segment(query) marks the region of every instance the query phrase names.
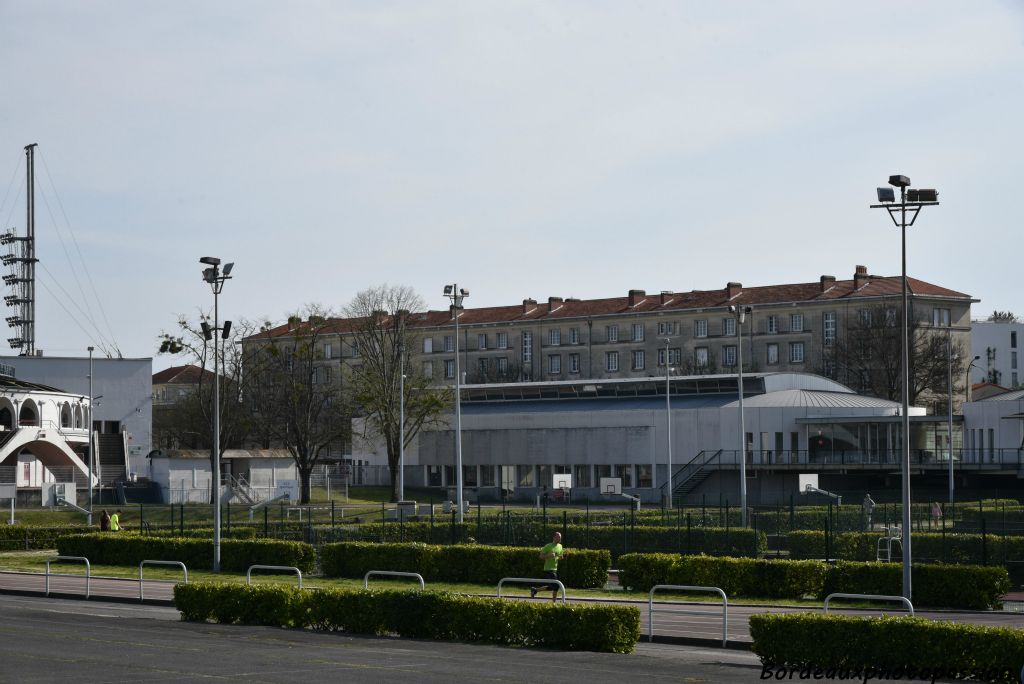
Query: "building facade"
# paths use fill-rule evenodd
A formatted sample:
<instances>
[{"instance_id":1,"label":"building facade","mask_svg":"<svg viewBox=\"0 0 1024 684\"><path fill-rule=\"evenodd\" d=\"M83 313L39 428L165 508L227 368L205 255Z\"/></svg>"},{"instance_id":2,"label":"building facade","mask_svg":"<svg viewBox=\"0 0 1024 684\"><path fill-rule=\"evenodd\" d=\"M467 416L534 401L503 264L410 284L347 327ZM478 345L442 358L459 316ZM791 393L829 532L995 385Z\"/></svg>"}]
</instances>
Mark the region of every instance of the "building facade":
<instances>
[{"instance_id":1,"label":"building facade","mask_svg":"<svg viewBox=\"0 0 1024 684\"><path fill-rule=\"evenodd\" d=\"M971 357L979 357L970 368L970 378L972 383L990 383L1013 389L1021 387L1021 381L1024 376L1019 364L1019 355L1024 344L1024 323L1017 323L982 321L973 321L971 325Z\"/></svg>"}]
</instances>

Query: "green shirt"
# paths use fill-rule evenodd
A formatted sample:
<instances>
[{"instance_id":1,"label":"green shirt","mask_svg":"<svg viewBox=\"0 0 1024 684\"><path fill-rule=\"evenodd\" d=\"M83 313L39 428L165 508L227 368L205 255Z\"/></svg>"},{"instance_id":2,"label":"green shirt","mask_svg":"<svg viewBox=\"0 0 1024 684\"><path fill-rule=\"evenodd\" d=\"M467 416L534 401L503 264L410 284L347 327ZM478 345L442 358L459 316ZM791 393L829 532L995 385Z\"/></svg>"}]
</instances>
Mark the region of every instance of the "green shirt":
<instances>
[{"instance_id":1,"label":"green shirt","mask_svg":"<svg viewBox=\"0 0 1024 684\"><path fill-rule=\"evenodd\" d=\"M541 550L541 555L554 554L550 557L544 559L543 571L557 571L558 563L560 558L563 553L563 546L559 543L557 544L552 542L545 545Z\"/></svg>"},{"instance_id":2,"label":"green shirt","mask_svg":"<svg viewBox=\"0 0 1024 684\"><path fill-rule=\"evenodd\" d=\"M110 531L120 531L119 519L119 515L115 513L115 514L111 516L110 521Z\"/></svg>"}]
</instances>

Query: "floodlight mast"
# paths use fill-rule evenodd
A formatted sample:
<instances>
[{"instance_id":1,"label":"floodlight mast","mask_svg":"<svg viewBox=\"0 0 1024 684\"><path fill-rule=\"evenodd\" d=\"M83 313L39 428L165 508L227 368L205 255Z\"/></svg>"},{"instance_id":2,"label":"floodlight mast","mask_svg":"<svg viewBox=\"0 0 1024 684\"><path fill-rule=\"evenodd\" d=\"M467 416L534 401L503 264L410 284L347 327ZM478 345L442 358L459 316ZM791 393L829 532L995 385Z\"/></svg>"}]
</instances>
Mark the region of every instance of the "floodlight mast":
<instances>
[{"instance_id":1,"label":"floodlight mast","mask_svg":"<svg viewBox=\"0 0 1024 684\"><path fill-rule=\"evenodd\" d=\"M455 402L456 424L456 487L457 521L462 524L464 515L461 425L461 379L459 355L459 319L463 298L469 295L469 290L465 288L459 288L457 284L444 285L444 295L451 299L451 311L455 324L455 342L454 346L455 360Z\"/></svg>"},{"instance_id":2,"label":"floodlight mast","mask_svg":"<svg viewBox=\"0 0 1024 684\"><path fill-rule=\"evenodd\" d=\"M752 307L748 306L729 305L729 312L735 317L737 324L736 328L737 338L737 370L739 425L739 437L740 443L739 458L741 513L741 526L746 528L748 523L747 508L746 463L746 443L745 430L743 372L742 339L742 328L746 314L752 312Z\"/></svg>"},{"instance_id":3,"label":"floodlight mast","mask_svg":"<svg viewBox=\"0 0 1024 684\"><path fill-rule=\"evenodd\" d=\"M912 191L917 201L908 201L908 188L911 182L906 175L891 175L888 181L891 186L900 188L900 200L898 204L883 199L883 188L878 189L879 204L869 206L875 209L885 209L896 226L901 229L902 274L901 278L902 308L901 333L902 426L901 445L903 553L902 564L903 596L910 600L912 595L911 566L912 568L910 473L909 369L909 308L906 260L906 228L913 225L923 206L938 206L938 192L932 189L926 191ZM925 199L921 198L921 192L925 192ZM911 213L908 223L908 208Z\"/></svg>"}]
</instances>

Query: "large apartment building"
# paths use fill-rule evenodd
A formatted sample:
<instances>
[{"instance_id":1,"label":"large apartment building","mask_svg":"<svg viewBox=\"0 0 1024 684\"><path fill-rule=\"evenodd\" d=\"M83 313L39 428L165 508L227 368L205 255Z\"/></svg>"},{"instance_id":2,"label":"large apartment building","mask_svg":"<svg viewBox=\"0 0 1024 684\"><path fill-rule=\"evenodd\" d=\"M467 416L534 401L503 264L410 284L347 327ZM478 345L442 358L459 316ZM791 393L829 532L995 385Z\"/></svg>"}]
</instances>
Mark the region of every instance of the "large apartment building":
<instances>
[{"instance_id":1,"label":"large apartment building","mask_svg":"<svg viewBox=\"0 0 1024 684\"><path fill-rule=\"evenodd\" d=\"M459 315L459 349L461 373L468 385L498 382L664 377L667 363L678 376L735 372L742 348L743 370L809 372L829 376L863 393L873 393L868 372L843 363L841 354L852 354L851 331L875 325L884 328L898 328L901 293L900 277L871 275L865 266L857 266L850 280L823 275L815 282L749 287L734 281L717 290L651 293L635 288L622 297L579 299L552 296L543 301L528 298L513 306L464 308ZM912 318L923 332L937 332L963 348L970 348L972 296L908 277ZM455 383L455 320L450 309L409 314L409 323L418 333L415 364L438 384ZM324 343L324 362L358 363L359 351L350 341L351 322L339 321ZM274 337L288 337L290 327L288 323L267 332ZM729 307L736 307L747 312L741 324Z\"/></svg>"}]
</instances>

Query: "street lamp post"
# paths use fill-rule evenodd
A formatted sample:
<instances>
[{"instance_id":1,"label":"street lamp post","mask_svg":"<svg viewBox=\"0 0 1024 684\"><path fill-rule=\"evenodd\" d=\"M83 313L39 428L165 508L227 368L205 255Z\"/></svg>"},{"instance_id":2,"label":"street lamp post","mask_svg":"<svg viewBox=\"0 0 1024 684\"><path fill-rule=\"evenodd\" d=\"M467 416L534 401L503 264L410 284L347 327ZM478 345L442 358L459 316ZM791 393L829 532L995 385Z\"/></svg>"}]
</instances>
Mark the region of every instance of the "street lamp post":
<instances>
[{"instance_id":1,"label":"street lamp post","mask_svg":"<svg viewBox=\"0 0 1024 684\"><path fill-rule=\"evenodd\" d=\"M668 471L667 480L667 492L666 503L670 511L673 507L673 483L672 460L672 438L671 415L670 382L671 367L670 358L670 347L671 337L666 336L663 339L666 345L665 349L666 383L666 428L667 450L667 467Z\"/></svg>"},{"instance_id":2,"label":"street lamp post","mask_svg":"<svg viewBox=\"0 0 1024 684\"><path fill-rule=\"evenodd\" d=\"M404 493L404 453L405 427L404 390L405 375L404 356L404 346L400 346L400 378L399 376L400 385L399 389L400 399L399 451L398 484L398 499L400 502L405 500Z\"/></svg>"},{"instance_id":3,"label":"street lamp post","mask_svg":"<svg viewBox=\"0 0 1024 684\"><path fill-rule=\"evenodd\" d=\"M748 306L740 306L730 305L729 310L735 317L736 322L737 346L738 393L739 429L740 498L741 510L741 526L746 528L748 524L746 471L746 455L743 376L742 335L742 325L745 319L745 315L752 312L752 308Z\"/></svg>"},{"instance_id":4,"label":"street lamp post","mask_svg":"<svg viewBox=\"0 0 1024 684\"><path fill-rule=\"evenodd\" d=\"M455 359L455 381L456 445L456 486L457 522L463 523L463 483L462 460L461 423L461 379L459 355L459 317L463 299L469 295L468 289L460 288L455 284L444 286L444 294L452 301L451 310L455 323L454 347Z\"/></svg>"},{"instance_id":5,"label":"street lamp post","mask_svg":"<svg viewBox=\"0 0 1024 684\"><path fill-rule=\"evenodd\" d=\"M226 263L222 271L220 267L221 259L214 257L201 257L200 263L208 266L203 272L203 280L210 284L214 297L214 324L212 329L204 319L201 324L205 340L214 342L214 383L212 400L213 408L212 451L213 470L212 479L214 518L213 541L214 552L213 565L214 572L219 572L221 565L221 523L220 498L221 490L220 436L219 357L221 352L219 318L218 297L233 268L233 263ZM228 335L230 328L230 321L226 321L222 332L224 338Z\"/></svg>"},{"instance_id":6,"label":"street lamp post","mask_svg":"<svg viewBox=\"0 0 1024 684\"><path fill-rule=\"evenodd\" d=\"M92 526L93 510L93 462L94 458L93 437L93 392L94 388L93 381L93 358L94 346L88 346L89 358L89 401L87 426L88 430L88 496L89 502L87 518L87 525Z\"/></svg>"},{"instance_id":7,"label":"street lamp post","mask_svg":"<svg viewBox=\"0 0 1024 684\"><path fill-rule=\"evenodd\" d=\"M909 307L906 268L906 228L913 225L923 206L938 205L936 189L908 189L911 179L902 175L889 176L890 187L877 188L877 199L881 203L870 207L886 210L897 227L901 228L901 250L902 262L901 285L902 302L901 341L902 361L901 366L902 394L902 433L901 437L902 503L903 556L902 561L903 596L909 600L912 596L911 571L912 564L910 474L909 368ZM900 188L900 202L896 203L894 187ZM911 213L908 223L908 208Z\"/></svg>"},{"instance_id":8,"label":"street lamp post","mask_svg":"<svg viewBox=\"0 0 1024 684\"><path fill-rule=\"evenodd\" d=\"M952 370L953 352L951 334L951 327L947 329L947 372L948 394L948 454L949 458L948 471L948 502L951 507L954 503L954 486L953 441L953 391Z\"/></svg>"}]
</instances>

